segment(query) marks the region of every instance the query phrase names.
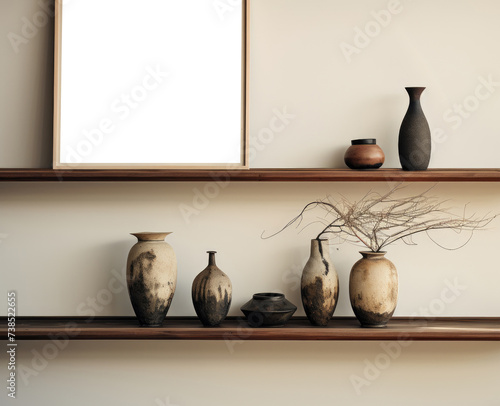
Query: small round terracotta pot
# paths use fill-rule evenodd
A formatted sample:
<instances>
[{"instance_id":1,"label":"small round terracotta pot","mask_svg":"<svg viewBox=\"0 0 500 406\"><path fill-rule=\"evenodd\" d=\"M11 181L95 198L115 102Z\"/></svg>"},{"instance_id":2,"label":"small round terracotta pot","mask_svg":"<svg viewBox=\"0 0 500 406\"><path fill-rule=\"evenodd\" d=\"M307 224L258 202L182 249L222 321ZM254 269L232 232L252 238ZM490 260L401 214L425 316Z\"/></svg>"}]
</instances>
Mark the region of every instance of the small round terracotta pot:
<instances>
[{"instance_id":1,"label":"small round terracotta pot","mask_svg":"<svg viewBox=\"0 0 500 406\"><path fill-rule=\"evenodd\" d=\"M347 166L352 169L362 170L371 169L377 169L381 167L386 159L383 151L376 143L376 139L358 139L351 141L351 145L347 150L344 157L344 160Z\"/></svg>"}]
</instances>

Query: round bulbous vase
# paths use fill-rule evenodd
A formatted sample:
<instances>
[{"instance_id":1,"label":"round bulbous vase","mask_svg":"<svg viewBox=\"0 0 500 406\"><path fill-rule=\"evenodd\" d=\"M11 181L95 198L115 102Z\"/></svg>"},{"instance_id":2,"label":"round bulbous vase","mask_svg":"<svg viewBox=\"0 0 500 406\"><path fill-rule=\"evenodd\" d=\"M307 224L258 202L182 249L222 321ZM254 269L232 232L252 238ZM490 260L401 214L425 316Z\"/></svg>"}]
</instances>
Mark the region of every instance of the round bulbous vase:
<instances>
[{"instance_id":1,"label":"round bulbous vase","mask_svg":"<svg viewBox=\"0 0 500 406\"><path fill-rule=\"evenodd\" d=\"M313 325L320 326L326 326L330 320L335 310L338 301L339 285L338 276L329 254L328 240L324 239L312 239L311 246L310 256L304 268L301 280L301 293L304 310L309 320Z\"/></svg>"},{"instance_id":2,"label":"round bulbous vase","mask_svg":"<svg viewBox=\"0 0 500 406\"><path fill-rule=\"evenodd\" d=\"M431 134L429 125L422 109L420 99L421 95L426 87L405 87L410 99L409 106L400 128L398 143L399 158L403 170L410 171L419 171L428 169L431 156Z\"/></svg>"},{"instance_id":3,"label":"round bulbous vase","mask_svg":"<svg viewBox=\"0 0 500 406\"><path fill-rule=\"evenodd\" d=\"M385 327L392 316L396 308L398 295L398 276L397 271L393 263L384 257L386 252L360 252L363 258L356 262L352 268L350 275L349 290L351 305L354 312L362 327Z\"/></svg>"},{"instance_id":4,"label":"round bulbous vase","mask_svg":"<svg viewBox=\"0 0 500 406\"><path fill-rule=\"evenodd\" d=\"M129 251L127 262L127 285L132 306L141 326L148 327L160 327L169 309L175 292L177 277L177 261L173 248L163 240L170 232L143 232L141 233L131 233L139 240Z\"/></svg>"},{"instance_id":5,"label":"round bulbous vase","mask_svg":"<svg viewBox=\"0 0 500 406\"><path fill-rule=\"evenodd\" d=\"M344 156L345 163L350 169L359 170L379 169L385 161L385 156L383 151L376 143L376 139L358 139L351 141L351 145L347 150Z\"/></svg>"},{"instance_id":6,"label":"round bulbous vase","mask_svg":"<svg viewBox=\"0 0 500 406\"><path fill-rule=\"evenodd\" d=\"M209 262L207 267L199 274L195 278L192 285L192 299L195 310L198 317L204 326L214 327L219 325L226 317L230 308L232 297L232 285L228 276L216 266L215 257L216 251L208 251L209 257Z\"/></svg>"}]
</instances>

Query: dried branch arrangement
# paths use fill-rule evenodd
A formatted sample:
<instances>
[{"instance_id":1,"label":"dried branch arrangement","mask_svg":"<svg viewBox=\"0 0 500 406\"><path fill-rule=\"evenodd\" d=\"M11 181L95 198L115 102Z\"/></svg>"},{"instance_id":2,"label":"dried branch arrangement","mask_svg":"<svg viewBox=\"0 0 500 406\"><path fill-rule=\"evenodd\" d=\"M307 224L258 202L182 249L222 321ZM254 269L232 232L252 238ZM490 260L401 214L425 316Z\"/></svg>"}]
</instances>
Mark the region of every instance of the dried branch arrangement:
<instances>
[{"instance_id":1,"label":"dried branch arrangement","mask_svg":"<svg viewBox=\"0 0 500 406\"><path fill-rule=\"evenodd\" d=\"M341 196L338 200L329 197L324 200L315 201L307 204L298 215L279 231L267 238L274 236L292 225L300 226L306 212L317 208L322 209L325 213L318 221L324 225L322 231L317 235L317 239L325 238L331 235L337 236L341 242L361 243L373 252L379 252L392 243L401 240L407 244L414 245L413 236L420 233L445 229L457 232L470 231L470 237L464 245L471 239L474 230L483 229L498 215L487 215L479 217L474 214L466 215L466 205L461 216L452 214L449 208L444 207L446 202L429 195L430 188L422 193L406 197L395 196L405 187L397 186L385 194L370 192L358 201L352 202Z\"/></svg>"}]
</instances>

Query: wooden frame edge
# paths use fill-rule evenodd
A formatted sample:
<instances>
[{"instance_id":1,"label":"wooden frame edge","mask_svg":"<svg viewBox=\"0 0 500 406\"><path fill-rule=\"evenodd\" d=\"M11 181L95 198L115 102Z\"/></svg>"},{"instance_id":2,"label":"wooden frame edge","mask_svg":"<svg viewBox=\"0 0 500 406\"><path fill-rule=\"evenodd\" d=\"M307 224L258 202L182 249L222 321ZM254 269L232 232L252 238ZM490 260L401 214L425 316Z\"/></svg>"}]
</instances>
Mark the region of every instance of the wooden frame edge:
<instances>
[{"instance_id":1,"label":"wooden frame edge","mask_svg":"<svg viewBox=\"0 0 500 406\"><path fill-rule=\"evenodd\" d=\"M53 157L52 162L53 169L61 169L60 156L60 146L61 102L61 58L62 36L62 0L55 0L55 19L54 42L54 100L53 109L54 107L53 116Z\"/></svg>"},{"instance_id":2,"label":"wooden frame edge","mask_svg":"<svg viewBox=\"0 0 500 406\"><path fill-rule=\"evenodd\" d=\"M243 44L242 55L242 119L242 157L243 169L250 169L249 154L249 75L250 45L249 41L250 37L249 33L250 17L250 0L242 0L242 20L242 40Z\"/></svg>"}]
</instances>

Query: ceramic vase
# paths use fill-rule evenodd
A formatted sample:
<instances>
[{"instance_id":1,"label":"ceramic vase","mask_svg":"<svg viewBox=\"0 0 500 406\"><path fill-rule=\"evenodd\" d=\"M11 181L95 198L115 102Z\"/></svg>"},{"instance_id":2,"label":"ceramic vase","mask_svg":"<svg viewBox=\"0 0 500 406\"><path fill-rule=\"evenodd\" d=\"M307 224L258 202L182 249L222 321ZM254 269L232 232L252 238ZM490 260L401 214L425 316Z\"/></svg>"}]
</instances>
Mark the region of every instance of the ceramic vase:
<instances>
[{"instance_id":1,"label":"ceramic vase","mask_svg":"<svg viewBox=\"0 0 500 406\"><path fill-rule=\"evenodd\" d=\"M229 277L216 266L215 257L216 251L208 251L209 257L208 266L199 274L195 278L192 285L192 300L197 315L203 325L212 327L218 325L226 318L231 304L232 294L232 286Z\"/></svg>"},{"instance_id":2,"label":"ceramic vase","mask_svg":"<svg viewBox=\"0 0 500 406\"><path fill-rule=\"evenodd\" d=\"M393 263L389 260L385 258L385 252L360 252L363 258L356 262L352 268L350 275L349 288L350 299L352 308L357 318L363 327L385 327L392 316L396 308L398 295L398 276L397 271Z\"/></svg>"},{"instance_id":3,"label":"ceramic vase","mask_svg":"<svg viewBox=\"0 0 500 406\"><path fill-rule=\"evenodd\" d=\"M403 170L412 171L427 170L430 161L431 151L431 135L430 128L421 106L420 97L426 87L406 87L410 100L409 107L401 125L398 145L400 162Z\"/></svg>"},{"instance_id":4,"label":"ceramic vase","mask_svg":"<svg viewBox=\"0 0 500 406\"><path fill-rule=\"evenodd\" d=\"M297 309L297 307L285 298L284 294L271 292L269 293L260 293L254 294L252 299L246 303L241 307L241 311L245 314L248 324L252 327L277 327L284 326L290 319Z\"/></svg>"},{"instance_id":5,"label":"ceramic vase","mask_svg":"<svg viewBox=\"0 0 500 406\"><path fill-rule=\"evenodd\" d=\"M331 318L337 305L339 288L338 275L330 259L328 241L325 239L313 239L311 242L311 249L310 256L303 270L301 281L301 293L303 306L306 314L309 320L313 325L320 326L326 326Z\"/></svg>"},{"instance_id":6,"label":"ceramic vase","mask_svg":"<svg viewBox=\"0 0 500 406\"><path fill-rule=\"evenodd\" d=\"M177 276L177 263L174 251L170 245L164 241L169 232L145 232L131 234L137 237L138 241L130 250L127 261L127 285L132 306L141 326L150 327L156 327L161 326L171 304L175 292Z\"/></svg>"},{"instance_id":7,"label":"ceramic vase","mask_svg":"<svg viewBox=\"0 0 500 406\"><path fill-rule=\"evenodd\" d=\"M351 145L347 150L344 156L344 160L347 166L351 169L358 170L377 169L381 167L385 160L385 155L381 148L376 143L376 139L358 139L351 141Z\"/></svg>"}]
</instances>

